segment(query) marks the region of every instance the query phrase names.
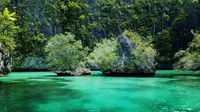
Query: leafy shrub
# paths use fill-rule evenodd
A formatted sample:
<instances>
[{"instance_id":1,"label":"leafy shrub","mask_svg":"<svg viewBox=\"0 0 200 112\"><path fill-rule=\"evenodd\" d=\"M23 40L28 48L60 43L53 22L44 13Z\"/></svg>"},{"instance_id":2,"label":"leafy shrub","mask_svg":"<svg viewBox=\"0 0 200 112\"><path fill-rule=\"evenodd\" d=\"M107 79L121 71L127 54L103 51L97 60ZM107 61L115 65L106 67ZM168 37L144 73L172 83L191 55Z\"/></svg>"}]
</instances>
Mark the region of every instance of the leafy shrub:
<instances>
[{"instance_id":1,"label":"leafy shrub","mask_svg":"<svg viewBox=\"0 0 200 112\"><path fill-rule=\"evenodd\" d=\"M49 67L47 66L49 65L45 64L45 60L43 58L39 57L27 57L22 64L22 68L38 69L44 69Z\"/></svg>"},{"instance_id":2,"label":"leafy shrub","mask_svg":"<svg viewBox=\"0 0 200 112\"><path fill-rule=\"evenodd\" d=\"M9 8L5 8L2 13L0 11L0 76L3 75L3 76L8 74L11 70L12 61L11 59L11 55L9 54L13 54L14 49L16 45L15 46L14 38L16 35L18 28L15 24L16 19L15 17L15 13L10 13L8 9Z\"/></svg>"},{"instance_id":3,"label":"leafy shrub","mask_svg":"<svg viewBox=\"0 0 200 112\"><path fill-rule=\"evenodd\" d=\"M125 57L121 56L120 55L120 46L119 42L115 39L114 38L110 39L104 39L102 42L98 43L94 49L94 50L89 56L87 60L88 60L89 65L96 66L97 66L104 70L120 71L125 72L133 72L135 71L150 72L150 73L155 71L155 58L157 54L156 50L153 48L152 41L151 37L148 37L145 39L137 34L137 33L126 31L122 34L127 36L131 44L131 58L125 58L125 61L123 58Z\"/></svg>"},{"instance_id":4,"label":"leafy shrub","mask_svg":"<svg viewBox=\"0 0 200 112\"><path fill-rule=\"evenodd\" d=\"M84 61L84 57L85 57L87 53L86 48L83 48L82 44L80 40L76 41L74 38L76 37L70 33L65 33L67 34L58 34L53 37L50 39L45 47L45 51L47 52L47 60L49 64L49 67L54 70L75 70L76 68L83 67L85 66Z\"/></svg>"},{"instance_id":5,"label":"leafy shrub","mask_svg":"<svg viewBox=\"0 0 200 112\"><path fill-rule=\"evenodd\" d=\"M48 69L48 64L46 63L44 58L40 57L32 56L30 56L24 59L18 58L13 58L13 67L11 68L18 69Z\"/></svg>"},{"instance_id":6,"label":"leafy shrub","mask_svg":"<svg viewBox=\"0 0 200 112\"><path fill-rule=\"evenodd\" d=\"M14 13L10 13L8 9L9 8L5 8L3 12L4 13L0 13L0 46L2 49L1 53L2 52L7 53L12 53L14 49L15 45L14 38L16 36L17 30L18 29L16 25L15 24L16 19L15 16L15 11Z\"/></svg>"},{"instance_id":7,"label":"leafy shrub","mask_svg":"<svg viewBox=\"0 0 200 112\"><path fill-rule=\"evenodd\" d=\"M157 34L154 40L155 46L155 47L159 53L159 54L156 58L156 60L160 63L171 63L172 51L172 39L170 35L170 32L169 31L164 29L165 30L160 31L162 32L157 33Z\"/></svg>"},{"instance_id":8,"label":"leafy shrub","mask_svg":"<svg viewBox=\"0 0 200 112\"><path fill-rule=\"evenodd\" d=\"M155 69L155 58L157 55L157 51L153 48L152 39L151 37L145 37L147 38L142 37L136 33L135 32L125 31L123 34L127 36L129 39L133 47L132 48L132 53L131 51L132 57L131 55L131 60L128 60L127 64L125 66L131 70L132 69L134 69L138 71L147 72L153 72Z\"/></svg>"},{"instance_id":9,"label":"leafy shrub","mask_svg":"<svg viewBox=\"0 0 200 112\"><path fill-rule=\"evenodd\" d=\"M175 69L181 69L185 70L192 69L196 69L200 67L200 34L198 33L194 34L195 37L194 38L186 50L181 50L175 54L175 58L179 60L174 64Z\"/></svg>"},{"instance_id":10,"label":"leafy shrub","mask_svg":"<svg viewBox=\"0 0 200 112\"><path fill-rule=\"evenodd\" d=\"M112 38L113 39L103 39L102 42L96 44L96 46L93 51L92 54L91 52L87 59L89 64L89 66L93 67L97 66L104 70L109 69L115 70L117 66L117 61L120 59L119 54L117 51L118 49L118 43L116 39Z\"/></svg>"}]
</instances>

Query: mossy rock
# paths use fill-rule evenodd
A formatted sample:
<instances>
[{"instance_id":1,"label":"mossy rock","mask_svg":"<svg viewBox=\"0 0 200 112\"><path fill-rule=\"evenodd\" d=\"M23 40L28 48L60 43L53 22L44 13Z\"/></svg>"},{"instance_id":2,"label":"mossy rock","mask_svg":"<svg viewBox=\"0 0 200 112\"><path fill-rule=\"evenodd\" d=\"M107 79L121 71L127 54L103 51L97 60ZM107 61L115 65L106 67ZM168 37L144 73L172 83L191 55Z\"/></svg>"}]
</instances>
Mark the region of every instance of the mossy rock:
<instances>
[{"instance_id":1,"label":"mossy rock","mask_svg":"<svg viewBox=\"0 0 200 112\"><path fill-rule=\"evenodd\" d=\"M78 69L77 69L73 71L58 71L56 72L57 76L86 76L91 74L91 70L90 69L80 68Z\"/></svg>"}]
</instances>

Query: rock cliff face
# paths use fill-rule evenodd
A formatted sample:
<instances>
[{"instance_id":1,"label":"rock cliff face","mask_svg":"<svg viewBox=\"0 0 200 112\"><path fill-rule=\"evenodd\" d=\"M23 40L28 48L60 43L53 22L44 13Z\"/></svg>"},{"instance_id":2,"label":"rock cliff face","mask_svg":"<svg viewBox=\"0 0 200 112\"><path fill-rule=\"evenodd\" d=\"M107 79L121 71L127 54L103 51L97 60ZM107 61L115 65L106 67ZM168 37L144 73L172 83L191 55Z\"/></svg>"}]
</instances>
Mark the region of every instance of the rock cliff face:
<instances>
[{"instance_id":1,"label":"rock cliff face","mask_svg":"<svg viewBox=\"0 0 200 112\"><path fill-rule=\"evenodd\" d=\"M11 65L12 61L10 55L8 53L4 53L2 48L0 43L0 76L4 76L8 75L9 72L11 72Z\"/></svg>"},{"instance_id":2,"label":"rock cliff face","mask_svg":"<svg viewBox=\"0 0 200 112\"><path fill-rule=\"evenodd\" d=\"M120 57L122 61L125 61L130 59L131 57L131 53L132 47L130 42L128 38L128 37L125 36L125 35L121 35L117 37L120 47Z\"/></svg>"},{"instance_id":3,"label":"rock cliff face","mask_svg":"<svg viewBox=\"0 0 200 112\"><path fill-rule=\"evenodd\" d=\"M142 55L144 53L138 49L137 48L138 46L130 42L129 38L128 37L124 35L121 35L117 37L119 45L120 56L120 60L117 62L118 66L117 70L120 72L139 72L150 73L154 73L155 71L155 66L154 62L155 60L150 55L146 56L147 55ZM134 66L136 67L131 66L127 65L129 66L125 65L130 62L132 60L134 60L132 59L137 60L138 63L145 64L146 67L144 68L137 65ZM134 56L131 52L134 50L138 50L136 51L141 52L141 55L141 56L146 57L148 57L147 59L145 58L145 60L140 60L140 58L135 55ZM130 64L133 65L133 64L134 63ZM127 69L128 66L128 71Z\"/></svg>"}]
</instances>

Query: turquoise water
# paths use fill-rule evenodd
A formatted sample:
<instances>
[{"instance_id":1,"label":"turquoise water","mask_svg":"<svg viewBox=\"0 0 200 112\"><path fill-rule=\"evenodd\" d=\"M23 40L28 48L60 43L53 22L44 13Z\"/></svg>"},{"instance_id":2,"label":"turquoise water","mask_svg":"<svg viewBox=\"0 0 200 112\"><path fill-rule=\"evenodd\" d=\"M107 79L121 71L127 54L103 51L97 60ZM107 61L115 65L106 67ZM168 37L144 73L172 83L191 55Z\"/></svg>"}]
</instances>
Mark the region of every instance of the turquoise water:
<instances>
[{"instance_id":1,"label":"turquoise water","mask_svg":"<svg viewBox=\"0 0 200 112\"><path fill-rule=\"evenodd\" d=\"M54 73L37 72L39 73L12 73L7 77L0 77L0 112L200 112L200 77L185 77L163 78L134 78L112 77L89 76L79 77L56 77Z\"/></svg>"},{"instance_id":2,"label":"turquoise water","mask_svg":"<svg viewBox=\"0 0 200 112\"><path fill-rule=\"evenodd\" d=\"M199 76L200 76L200 71L194 70L193 71L191 70L177 71L179 70L157 70L156 72L156 76L159 76L157 77L162 76L179 76L183 75L181 76L187 75L188 76L193 75L194 77L194 75Z\"/></svg>"},{"instance_id":3,"label":"turquoise water","mask_svg":"<svg viewBox=\"0 0 200 112\"><path fill-rule=\"evenodd\" d=\"M100 71L92 71L91 74L91 76L102 76L104 74Z\"/></svg>"}]
</instances>

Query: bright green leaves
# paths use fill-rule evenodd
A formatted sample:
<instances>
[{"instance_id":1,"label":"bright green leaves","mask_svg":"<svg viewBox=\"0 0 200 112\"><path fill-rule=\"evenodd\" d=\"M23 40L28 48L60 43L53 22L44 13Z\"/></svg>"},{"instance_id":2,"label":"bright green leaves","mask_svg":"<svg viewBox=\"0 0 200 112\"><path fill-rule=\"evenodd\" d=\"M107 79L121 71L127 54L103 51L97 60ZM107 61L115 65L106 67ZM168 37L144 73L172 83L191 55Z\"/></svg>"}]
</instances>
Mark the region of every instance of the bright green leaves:
<instances>
[{"instance_id":1,"label":"bright green leaves","mask_svg":"<svg viewBox=\"0 0 200 112\"><path fill-rule=\"evenodd\" d=\"M16 36L17 31L18 27L16 26L14 22L16 21L16 18L14 17L15 15L15 13L10 13L8 10L8 8L5 8L3 12L3 13L0 14L0 39L1 47L3 48L3 52L10 53L12 53L15 47L14 36Z\"/></svg>"},{"instance_id":2,"label":"bright green leaves","mask_svg":"<svg viewBox=\"0 0 200 112\"><path fill-rule=\"evenodd\" d=\"M73 1L69 1L68 6L69 10L71 8L80 10L81 8L77 2Z\"/></svg>"},{"instance_id":3,"label":"bright green leaves","mask_svg":"<svg viewBox=\"0 0 200 112\"><path fill-rule=\"evenodd\" d=\"M113 39L103 39L102 42L96 44L96 46L93 51L88 57L88 62L91 67L95 67L97 66L101 68L103 70L111 69L114 70L117 68L117 61L120 59L119 54L117 51L118 49L118 43L116 39L112 38Z\"/></svg>"},{"instance_id":4,"label":"bright green leaves","mask_svg":"<svg viewBox=\"0 0 200 112\"><path fill-rule=\"evenodd\" d=\"M51 38L48 42L45 48L45 51L48 53L47 58L48 63L49 61L49 66L54 70L64 70L62 71L69 70L75 70L75 69L80 67L84 67L84 57L86 56L86 52L87 54L85 47L84 49L80 40L74 40L75 36L70 33L66 33L65 35L61 34L58 34Z\"/></svg>"},{"instance_id":5,"label":"bright green leaves","mask_svg":"<svg viewBox=\"0 0 200 112\"><path fill-rule=\"evenodd\" d=\"M12 23L12 22L17 20L15 17L16 13L15 12L11 13L9 12L8 8L6 8L2 11L4 12L0 14L0 22L1 24L5 24L8 23L6 24Z\"/></svg>"},{"instance_id":6,"label":"bright green leaves","mask_svg":"<svg viewBox=\"0 0 200 112\"><path fill-rule=\"evenodd\" d=\"M7 36L3 35L0 36L0 40L1 46L0 47L2 47L4 52L8 53L13 51L15 47L15 43L13 38L8 38Z\"/></svg>"},{"instance_id":7,"label":"bright green leaves","mask_svg":"<svg viewBox=\"0 0 200 112\"><path fill-rule=\"evenodd\" d=\"M44 50L45 42L49 37L62 32L73 32L75 40L81 40L84 47L87 46L92 49L95 47L95 43L104 39L110 39L110 37L115 37L122 33L125 30L133 31L138 33L131 33L125 32L133 44L138 45L139 46L133 54L138 55L141 59L146 58L144 55L148 54L153 55L154 53L151 48L153 48L151 42L146 39L148 36L153 36L154 44L160 55L158 56L157 60L162 63L173 63L173 53L181 49L185 49L188 43L192 40L193 36L190 32L191 29L198 30L200 23L199 8L200 6L197 0L38 0L19 0L10 2L10 0L0 0L0 9L2 12L0 15L0 38L6 52L11 51L15 48L15 53L17 57L26 58L30 56L36 57L45 56ZM199 49L198 43L198 39L190 44L190 49L197 50ZM102 62L107 63L106 59L110 60L109 57L116 57L112 54L103 56L106 57ZM15 17L15 13L10 13L8 8L16 11L18 18L17 22ZM15 23L19 24L20 30L17 32ZM136 51L141 49L142 53ZM140 43L146 44L142 46ZM138 63L137 60L133 63ZM13 37L15 37L15 43L13 38ZM4 9L4 7L9 7ZM149 53L153 52L153 54ZM139 56L141 54L142 57Z\"/></svg>"},{"instance_id":8,"label":"bright green leaves","mask_svg":"<svg viewBox=\"0 0 200 112\"><path fill-rule=\"evenodd\" d=\"M85 15L81 15L79 18L79 19L84 20L86 19L86 16Z\"/></svg>"},{"instance_id":9,"label":"bright green leaves","mask_svg":"<svg viewBox=\"0 0 200 112\"><path fill-rule=\"evenodd\" d=\"M150 73L154 71L156 63L155 62L155 57L157 56L157 52L153 47L152 41L150 36L145 38L141 36L137 33L128 31L125 31L123 34L127 36L129 39L131 43L134 47L131 52L132 55L131 60L129 60L125 66L126 67L130 69L131 69L135 68L136 70L148 73Z\"/></svg>"},{"instance_id":10,"label":"bright green leaves","mask_svg":"<svg viewBox=\"0 0 200 112\"><path fill-rule=\"evenodd\" d=\"M90 66L95 67L99 67L103 70L113 70L111 71L119 70L123 71L125 70L126 72L141 71L149 73L153 72L155 69L155 57L157 56L157 52L156 51L153 47L151 39L145 38L147 39L145 39L136 33L128 31L126 31L122 34L127 36L129 41L130 41L131 53L130 59L124 60L122 55L120 58L120 53L121 53L128 49L126 48L120 49L121 46L120 45L118 41L114 38L108 39L104 39L99 43L96 44L96 46L93 51L88 57L88 59L87 59Z\"/></svg>"},{"instance_id":11,"label":"bright green leaves","mask_svg":"<svg viewBox=\"0 0 200 112\"><path fill-rule=\"evenodd\" d=\"M14 16L17 14L15 12L11 13L9 12L8 8L5 8L3 12L3 17L4 15L5 19L7 19L11 21L16 21L17 20Z\"/></svg>"},{"instance_id":12,"label":"bright green leaves","mask_svg":"<svg viewBox=\"0 0 200 112\"><path fill-rule=\"evenodd\" d=\"M180 51L176 53L175 58L179 59L178 60L174 65L176 70L177 69L186 69L184 70L192 69L196 69L200 67L200 34L198 33L193 34L195 35L194 39L193 40L189 45L189 47L185 50L180 50Z\"/></svg>"},{"instance_id":13,"label":"bright green leaves","mask_svg":"<svg viewBox=\"0 0 200 112\"><path fill-rule=\"evenodd\" d=\"M194 36L195 36L192 41L193 42L189 43L189 50L191 51L195 51L200 52L200 34L199 33L195 33Z\"/></svg>"},{"instance_id":14,"label":"bright green leaves","mask_svg":"<svg viewBox=\"0 0 200 112\"><path fill-rule=\"evenodd\" d=\"M133 33L127 30L126 30L122 33L127 36L131 42L133 44L137 46L137 45L142 43L142 37L140 37L138 33Z\"/></svg>"}]
</instances>

